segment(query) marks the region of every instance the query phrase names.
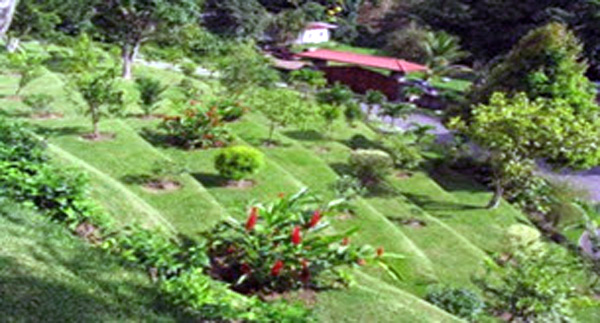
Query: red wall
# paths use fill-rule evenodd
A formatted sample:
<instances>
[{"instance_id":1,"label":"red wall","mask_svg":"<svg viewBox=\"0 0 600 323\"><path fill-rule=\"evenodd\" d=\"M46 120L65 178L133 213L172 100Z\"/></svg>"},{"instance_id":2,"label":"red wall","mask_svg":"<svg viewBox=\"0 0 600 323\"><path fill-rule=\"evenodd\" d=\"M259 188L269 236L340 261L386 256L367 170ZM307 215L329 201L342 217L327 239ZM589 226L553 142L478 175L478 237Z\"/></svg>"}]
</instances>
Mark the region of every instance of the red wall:
<instances>
[{"instance_id":1,"label":"red wall","mask_svg":"<svg viewBox=\"0 0 600 323\"><path fill-rule=\"evenodd\" d=\"M369 90L377 90L385 94L389 100L393 101L399 98L400 87L398 81L393 78L376 72L353 66L327 66L318 68L324 72L329 83L339 82L348 86L355 92L362 94L366 93Z\"/></svg>"}]
</instances>

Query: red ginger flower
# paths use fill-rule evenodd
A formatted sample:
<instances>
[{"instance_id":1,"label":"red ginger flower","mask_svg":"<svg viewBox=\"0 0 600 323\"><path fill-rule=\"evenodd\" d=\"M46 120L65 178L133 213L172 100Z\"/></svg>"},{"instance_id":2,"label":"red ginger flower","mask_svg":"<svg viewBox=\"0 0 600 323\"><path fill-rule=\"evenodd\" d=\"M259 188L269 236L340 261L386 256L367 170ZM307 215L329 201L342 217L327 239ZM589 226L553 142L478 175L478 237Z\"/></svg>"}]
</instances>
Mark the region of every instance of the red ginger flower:
<instances>
[{"instance_id":1,"label":"red ginger flower","mask_svg":"<svg viewBox=\"0 0 600 323\"><path fill-rule=\"evenodd\" d=\"M312 228L317 225L321 218L321 212L318 210L316 210L313 214L313 215L309 223L309 228Z\"/></svg>"},{"instance_id":2,"label":"red ginger flower","mask_svg":"<svg viewBox=\"0 0 600 323\"><path fill-rule=\"evenodd\" d=\"M301 233L300 229L301 230L299 226L295 226L297 227L294 227L293 232L292 230L291 240L294 245L297 245L301 243L302 241Z\"/></svg>"},{"instance_id":3,"label":"red ginger flower","mask_svg":"<svg viewBox=\"0 0 600 323\"><path fill-rule=\"evenodd\" d=\"M257 223L259 211L257 207L253 207L250 212L250 214L247 220L246 225L245 227L247 231L252 231Z\"/></svg>"},{"instance_id":4,"label":"red ginger flower","mask_svg":"<svg viewBox=\"0 0 600 323\"><path fill-rule=\"evenodd\" d=\"M284 267L284 263L280 260L277 260L271 269L271 275L274 276L278 276L283 268Z\"/></svg>"},{"instance_id":5,"label":"red ginger flower","mask_svg":"<svg viewBox=\"0 0 600 323\"><path fill-rule=\"evenodd\" d=\"M380 248L377 248L376 252L376 256L379 257L383 256L384 252L384 248L382 247L378 247Z\"/></svg>"},{"instance_id":6,"label":"red ginger flower","mask_svg":"<svg viewBox=\"0 0 600 323\"><path fill-rule=\"evenodd\" d=\"M350 241L351 240L347 237L345 237L342 241L342 246L346 246L349 245Z\"/></svg>"}]
</instances>

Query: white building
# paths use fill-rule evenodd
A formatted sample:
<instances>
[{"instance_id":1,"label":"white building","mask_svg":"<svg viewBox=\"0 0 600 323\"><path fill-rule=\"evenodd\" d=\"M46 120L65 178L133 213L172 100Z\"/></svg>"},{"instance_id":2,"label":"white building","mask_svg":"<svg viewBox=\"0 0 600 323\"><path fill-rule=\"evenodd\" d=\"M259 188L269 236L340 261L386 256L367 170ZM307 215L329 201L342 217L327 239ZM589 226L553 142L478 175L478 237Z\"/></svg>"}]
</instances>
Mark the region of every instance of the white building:
<instances>
[{"instance_id":1,"label":"white building","mask_svg":"<svg viewBox=\"0 0 600 323\"><path fill-rule=\"evenodd\" d=\"M298 44L312 44L328 42L331 37L331 30L338 27L335 25L322 22L313 22L308 24L304 30L300 34L296 42Z\"/></svg>"}]
</instances>

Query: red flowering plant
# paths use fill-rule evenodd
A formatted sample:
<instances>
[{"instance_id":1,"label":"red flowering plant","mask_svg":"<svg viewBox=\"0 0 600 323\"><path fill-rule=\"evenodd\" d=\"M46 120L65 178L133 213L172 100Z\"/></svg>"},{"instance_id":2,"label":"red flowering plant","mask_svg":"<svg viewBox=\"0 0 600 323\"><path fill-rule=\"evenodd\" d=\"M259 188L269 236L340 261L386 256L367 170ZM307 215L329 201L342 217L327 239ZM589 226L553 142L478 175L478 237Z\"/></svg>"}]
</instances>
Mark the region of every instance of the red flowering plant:
<instances>
[{"instance_id":1,"label":"red flowering plant","mask_svg":"<svg viewBox=\"0 0 600 323\"><path fill-rule=\"evenodd\" d=\"M198 102L192 101L184 108L181 116L170 116L164 117L158 128L164 132L169 144L187 149L196 149L200 148L204 149L214 147L224 147L230 142L231 136L221 120L221 117L216 108L207 109L198 105Z\"/></svg>"},{"instance_id":2,"label":"red flowering plant","mask_svg":"<svg viewBox=\"0 0 600 323\"><path fill-rule=\"evenodd\" d=\"M339 212L337 208L343 201L337 200L323 205L305 189L296 194L291 196L280 195L274 202L267 204L255 204L249 209L246 221L240 221L230 218L217 225L212 231L206 233L208 250L211 260L211 273L217 278L232 284L232 288L245 294L284 292L301 288L320 288L331 287L344 282L344 275L342 268L349 266L358 266L370 263L381 263L385 269L390 269L385 263L386 258L400 256L384 253L382 248L376 249L369 246L358 246L350 243L349 237L358 230L354 229L340 233L331 227L328 218Z\"/></svg>"}]
</instances>

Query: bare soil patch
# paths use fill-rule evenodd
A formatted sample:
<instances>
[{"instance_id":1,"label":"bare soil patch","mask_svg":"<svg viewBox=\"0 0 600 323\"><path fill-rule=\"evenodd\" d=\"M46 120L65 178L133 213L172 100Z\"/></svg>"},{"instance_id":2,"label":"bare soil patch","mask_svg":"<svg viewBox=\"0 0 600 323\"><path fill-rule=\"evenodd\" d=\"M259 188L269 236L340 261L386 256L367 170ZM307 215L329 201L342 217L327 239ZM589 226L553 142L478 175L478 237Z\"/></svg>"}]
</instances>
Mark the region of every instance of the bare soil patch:
<instances>
[{"instance_id":1,"label":"bare soil patch","mask_svg":"<svg viewBox=\"0 0 600 323\"><path fill-rule=\"evenodd\" d=\"M237 181L233 180L230 180L225 182L224 187L232 189L248 189L253 187L256 185L255 181L251 180L241 180Z\"/></svg>"},{"instance_id":2,"label":"bare soil patch","mask_svg":"<svg viewBox=\"0 0 600 323\"><path fill-rule=\"evenodd\" d=\"M90 133L91 134L86 134L81 136L81 138L88 141L97 142L108 141L113 140L116 138L116 134L112 133L101 133L97 135Z\"/></svg>"},{"instance_id":3,"label":"bare soil patch","mask_svg":"<svg viewBox=\"0 0 600 323\"><path fill-rule=\"evenodd\" d=\"M171 192L181 189L182 184L176 181L170 180L153 180L144 184L143 187L146 190L152 193L157 193L155 194Z\"/></svg>"},{"instance_id":4,"label":"bare soil patch","mask_svg":"<svg viewBox=\"0 0 600 323\"><path fill-rule=\"evenodd\" d=\"M295 292L278 293L274 293L267 295L261 295L260 298L267 302L271 302L281 300L285 300L289 302L300 302L309 308L317 304L317 291L309 288L304 288L300 290Z\"/></svg>"},{"instance_id":5,"label":"bare soil patch","mask_svg":"<svg viewBox=\"0 0 600 323\"><path fill-rule=\"evenodd\" d=\"M20 102L23 101L23 97L22 97L18 95L7 95L9 96L4 96L3 99L10 101Z\"/></svg>"},{"instance_id":6,"label":"bare soil patch","mask_svg":"<svg viewBox=\"0 0 600 323\"><path fill-rule=\"evenodd\" d=\"M59 113L46 112L44 113L36 113L31 115L30 118L37 120L46 120L61 119L64 117L63 114Z\"/></svg>"},{"instance_id":7,"label":"bare soil patch","mask_svg":"<svg viewBox=\"0 0 600 323\"><path fill-rule=\"evenodd\" d=\"M404 171L399 171L395 174L396 178L403 179L407 179L412 177L413 175L412 173Z\"/></svg>"},{"instance_id":8,"label":"bare soil patch","mask_svg":"<svg viewBox=\"0 0 600 323\"><path fill-rule=\"evenodd\" d=\"M425 221L417 219L411 218L401 221L401 223L405 226L406 226L414 228L422 228L428 225L427 224Z\"/></svg>"},{"instance_id":9,"label":"bare soil patch","mask_svg":"<svg viewBox=\"0 0 600 323\"><path fill-rule=\"evenodd\" d=\"M82 222L76 227L75 231L76 235L82 238L91 243L95 244L101 242L101 237L100 239L98 228L92 224L91 224L87 222Z\"/></svg>"}]
</instances>

